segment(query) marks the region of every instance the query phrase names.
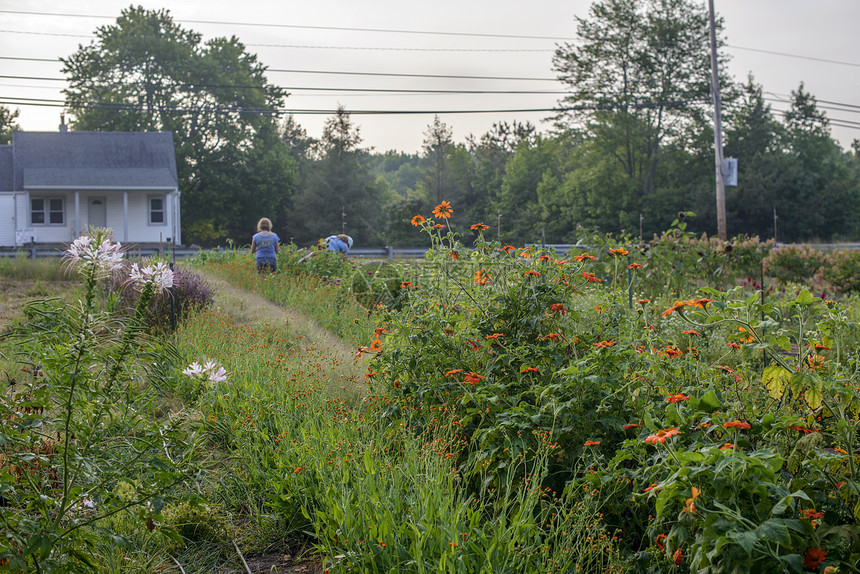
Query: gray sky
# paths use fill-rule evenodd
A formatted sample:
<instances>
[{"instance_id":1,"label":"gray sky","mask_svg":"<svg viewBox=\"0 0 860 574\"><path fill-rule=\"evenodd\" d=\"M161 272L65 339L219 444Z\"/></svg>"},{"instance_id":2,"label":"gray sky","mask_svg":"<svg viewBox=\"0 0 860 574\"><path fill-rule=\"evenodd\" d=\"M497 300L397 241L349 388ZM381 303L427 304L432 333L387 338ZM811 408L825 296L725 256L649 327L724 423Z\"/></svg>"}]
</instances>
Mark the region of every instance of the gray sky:
<instances>
[{"instance_id":1,"label":"gray sky","mask_svg":"<svg viewBox=\"0 0 860 574\"><path fill-rule=\"evenodd\" d=\"M269 71L269 81L291 90L286 105L292 109L334 110L341 103L349 110L420 110L438 113L460 142L469 134L482 135L496 121L529 121L545 130L546 112L522 113L445 114L452 110L496 110L552 108L560 94L401 94L337 91L348 89L522 91L562 91L562 85L552 80L551 57L556 44L575 36L575 16L586 17L591 0L437 0L433 3L386 0L321 0L309 1L236 0L142 0L138 3L149 9L167 8L180 24L203 34L204 38L235 35L271 69L314 71L497 77L534 79L461 79L281 72ZM776 110L786 110L788 93L802 82L818 100L832 121L857 123L831 129L845 148L860 135L860 36L855 29L860 19L860 1L850 0L715 0L717 12L725 18L726 53L731 59L729 74L742 81L751 71ZM88 44L94 28L111 22L129 2L116 0L0 0L0 10L7 11L107 16L99 18L0 13L0 57L0 75L60 79L60 63L14 60L18 58L55 58L73 53L79 44ZM421 115L353 115L353 122L360 126L365 145L382 152L391 149L413 152L420 150L424 132L433 119L433 113ZM6 103L15 98L60 99L63 82L0 77L0 102L21 111L19 122L24 130L57 130L61 108ZM298 122L314 137L320 137L325 115L296 115ZM359 31L242 25L245 23L363 29ZM388 30L463 33L470 36L382 32ZM478 35L535 36L554 39L503 38Z\"/></svg>"}]
</instances>

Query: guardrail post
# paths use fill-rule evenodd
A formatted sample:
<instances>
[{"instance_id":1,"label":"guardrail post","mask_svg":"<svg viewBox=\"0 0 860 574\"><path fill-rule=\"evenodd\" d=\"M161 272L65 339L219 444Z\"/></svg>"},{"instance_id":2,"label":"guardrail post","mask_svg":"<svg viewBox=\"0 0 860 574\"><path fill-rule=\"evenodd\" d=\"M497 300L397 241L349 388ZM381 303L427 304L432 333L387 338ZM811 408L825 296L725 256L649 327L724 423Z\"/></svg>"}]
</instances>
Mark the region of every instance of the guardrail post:
<instances>
[{"instance_id":1,"label":"guardrail post","mask_svg":"<svg viewBox=\"0 0 860 574\"><path fill-rule=\"evenodd\" d=\"M36 253L35 240L31 238L30 245L30 259L36 260Z\"/></svg>"},{"instance_id":2,"label":"guardrail post","mask_svg":"<svg viewBox=\"0 0 860 574\"><path fill-rule=\"evenodd\" d=\"M386 246L385 249L389 260L393 260L394 258L394 248L390 246Z\"/></svg>"}]
</instances>

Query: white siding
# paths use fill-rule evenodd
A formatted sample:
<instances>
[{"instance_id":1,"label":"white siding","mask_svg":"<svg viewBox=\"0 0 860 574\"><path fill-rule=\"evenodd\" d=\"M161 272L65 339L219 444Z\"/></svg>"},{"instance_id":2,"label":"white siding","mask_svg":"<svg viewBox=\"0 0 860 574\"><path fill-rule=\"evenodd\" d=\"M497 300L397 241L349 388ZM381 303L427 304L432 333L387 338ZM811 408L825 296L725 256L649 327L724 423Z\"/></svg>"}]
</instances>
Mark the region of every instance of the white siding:
<instances>
[{"instance_id":1,"label":"white siding","mask_svg":"<svg viewBox=\"0 0 860 574\"><path fill-rule=\"evenodd\" d=\"M15 200L12 194L0 193L0 246L6 247L15 245Z\"/></svg>"},{"instance_id":2,"label":"white siding","mask_svg":"<svg viewBox=\"0 0 860 574\"><path fill-rule=\"evenodd\" d=\"M64 191L49 191L45 192L32 192L28 195L18 195L19 214L23 210L18 223L19 228L30 227L35 230L36 242L68 243L74 240L74 219L75 215L74 194ZM64 216L62 225L52 225L48 224L36 225L31 223L30 198L64 198Z\"/></svg>"}]
</instances>

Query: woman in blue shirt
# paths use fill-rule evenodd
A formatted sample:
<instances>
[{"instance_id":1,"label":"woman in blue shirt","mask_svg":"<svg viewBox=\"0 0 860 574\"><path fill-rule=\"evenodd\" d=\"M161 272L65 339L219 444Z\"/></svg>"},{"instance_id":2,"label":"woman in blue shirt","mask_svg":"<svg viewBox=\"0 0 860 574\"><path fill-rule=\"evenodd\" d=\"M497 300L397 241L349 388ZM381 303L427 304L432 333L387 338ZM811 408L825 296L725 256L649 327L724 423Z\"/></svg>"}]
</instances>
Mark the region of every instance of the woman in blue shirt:
<instances>
[{"instance_id":1,"label":"woman in blue shirt","mask_svg":"<svg viewBox=\"0 0 860 574\"><path fill-rule=\"evenodd\" d=\"M251 253L256 253L256 265L258 272L262 273L268 270L274 273L277 269L277 261L276 257L279 247L279 236L271 231L272 224L268 218L261 218L257 225L258 233L252 237L251 248Z\"/></svg>"}]
</instances>

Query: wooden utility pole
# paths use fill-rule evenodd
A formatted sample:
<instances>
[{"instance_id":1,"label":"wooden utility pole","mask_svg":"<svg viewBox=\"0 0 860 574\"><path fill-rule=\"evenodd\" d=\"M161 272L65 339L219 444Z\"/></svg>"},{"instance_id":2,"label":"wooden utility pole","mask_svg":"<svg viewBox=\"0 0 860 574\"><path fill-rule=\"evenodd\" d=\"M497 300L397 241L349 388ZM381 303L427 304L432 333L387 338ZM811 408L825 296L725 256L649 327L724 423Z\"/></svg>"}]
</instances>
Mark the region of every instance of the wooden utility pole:
<instances>
[{"instance_id":1,"label":"wooden utility pole","mask_svg":"<svg viewBox=\"0 0 860 574\"><path fill-rule=\"evenodd\" d=\"M711 46L712 82L712 91L715 146L716 182L717 222L719 238L723 241L727 240L725 197L725 185L723 171L723 154L722 141L720 87L718 69L717 49L714 6L714 0L709 0L710 41Z\"/></svg>"}]
</instances>

